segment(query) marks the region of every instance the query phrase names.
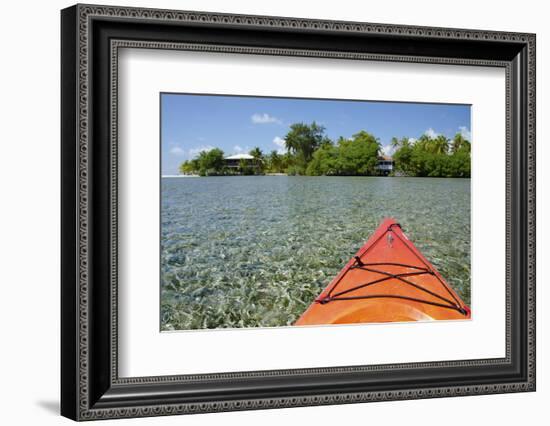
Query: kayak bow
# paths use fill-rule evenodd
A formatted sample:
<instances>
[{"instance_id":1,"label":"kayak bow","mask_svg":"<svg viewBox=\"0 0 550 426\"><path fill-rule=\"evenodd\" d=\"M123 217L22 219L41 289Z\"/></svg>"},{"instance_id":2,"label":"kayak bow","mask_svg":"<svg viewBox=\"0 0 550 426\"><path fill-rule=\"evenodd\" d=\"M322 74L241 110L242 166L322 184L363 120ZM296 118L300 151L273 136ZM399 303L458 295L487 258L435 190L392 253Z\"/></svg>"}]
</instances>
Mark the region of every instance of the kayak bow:
<instances>
[{"instance_id":1,"label":"kayak bow","mask_svg":"<svg viewBox=\"0 0 550 426\"><path fill-rule=\"evenodd\" d=\"M417 321L426 320L450 320L470 318L470 309L430 263L404 234L399 224L394 219L385 219L368 241L347 264L293 325L346 324L355 323Z\"/></svg>"}]
</instances>

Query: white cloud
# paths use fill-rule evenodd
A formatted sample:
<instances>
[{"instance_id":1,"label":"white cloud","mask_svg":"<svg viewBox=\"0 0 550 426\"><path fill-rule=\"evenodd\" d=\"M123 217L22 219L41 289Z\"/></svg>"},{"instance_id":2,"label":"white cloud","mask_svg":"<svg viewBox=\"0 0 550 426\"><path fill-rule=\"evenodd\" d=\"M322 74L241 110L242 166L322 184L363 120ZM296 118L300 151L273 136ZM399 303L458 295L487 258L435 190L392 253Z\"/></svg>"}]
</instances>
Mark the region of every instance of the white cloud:
<instances>
[{"instance_id":1,"label":"white cloud","mask_svg":"<svg viewBox=\"0 0 550 426\"><path fill-rule=\"evenodd\" d=\"M286 143L285 139L282 138L278 136L277 136L273 139L273 143L277 145L280 148L276 151L280 154L284 154L287 153Z\"/></svg>"},{"instance_id":2,"label":"white cloud","mask_svg":"<svg viewBox=\"0 0 550 426\"><path fill-rule=\"evenodd\" d=\"M195 158L196 156L202 152L207 152L213 149L214 149L214 147L209 145L205 146L201 146L194 148L189 149L188 154L190 159L191 158Z\"/></svg>"},{"instance_id":3,"label":"white cloud","mask_svg":"<svg viewBox=\"0 0 550 426\"><path fill-rule=\"evenodd\" d=\"M185 154L185 150L179 146L176 145L171 148L169 152L174 155L177 156L184 156Z\"/></svg>"},{"instance_id":4,"label":"white cloud","mask_svg":"<svg viewBox=\"0 0 550 426\"><path fill-rule=\"evenodd\" d=\"M392 145L384 145L386 146L382 146L381 150L383 155L392 156L394 153L396 149L397 148L390 146Z\"/></svg>"},{"instance_id":5,"label":"white cloud","mask_svg":"<svg viewBox=\"0 0 550 426\"><path fill-rule=\"evenodd\" d=\"M409 141L410 144L414 145L417 141L417 139L413 137L409 137L408 141Z\"/></svg>"},{"instance_id":6,"label":"white cloud","mask_svg":"<svg viewBox=\"0 0 550 426\"><path fill-rule=\"evenodd\" d=\"M277 136L273 139L273 143L274 143L280 147L283 148L285 148L286 144L286 140L278 136Z\"/></svg>"},{"instance_id":7,"label":"white cloud","mask_svg":"<svg viewBox=\"0 0 550 426\"><path fill-rule=\"evenodd\" d=\"M428 136L431 139L433 139L440 135L432 128L428 128L424 133L424 135Z\"/></svg>"},{"instance_id":8,"label":"white cloud","mask_svg":"<svg viewBox=\"0 0 550 426\"><path fill-rule=\"evenodd\" d=\"M250 149L248 146L246 146L244 148L238 145L235 145L233 148L233 152L234 154L247 153L251 150Z\"/></svg>"},{"instance_id":9,"label":"white cloud","mask_svg":"<svg viewBox=\"0 0 550 426\"><path fill-rule=\"evenodd\" d=\"M471 140L471 133L469 129L465 126L460 126L459 128L459 132L462 136L465 139L469 141Z\"/></svg>"},{"instance_id":10,"label":"white cloud","mask_svg":"<svg viewBox=\"0 0 550 426\"><path fill-rule=\"evenodd\" d=\"M251 119L252 123L257 124L265 124L276 123L281 124L281 120L277 118L266 113L256 113L251 116Z\"/></svg>"}]
</instances>

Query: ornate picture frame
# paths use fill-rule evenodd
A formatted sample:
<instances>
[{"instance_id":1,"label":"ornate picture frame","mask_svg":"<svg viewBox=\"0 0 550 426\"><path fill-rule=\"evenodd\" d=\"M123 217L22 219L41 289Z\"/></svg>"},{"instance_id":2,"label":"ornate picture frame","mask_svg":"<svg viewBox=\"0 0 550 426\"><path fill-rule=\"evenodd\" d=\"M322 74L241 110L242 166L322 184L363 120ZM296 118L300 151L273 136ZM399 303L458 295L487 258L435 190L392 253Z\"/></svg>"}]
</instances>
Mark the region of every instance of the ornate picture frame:
<instances>
[{"instance_id":1,"label":"ornate picture frame","mask_svg":"<svg viewBox=\"0 0 550 426\"><path fill-rule=\"evenodd\" d=\"M61 11L62 98L62 267L61 300L62 339L61 414L75 420L85 420L256 409L530 391L535 391L535 34L270 17L88 5L76 5ZM118 243L117 126L118 50L125 47L150 49L181 50L359 60L498 67L506 71L506 357L488 359L277 370L124 378L118 376L117 275Z\"/></svg>"}]
</instances>

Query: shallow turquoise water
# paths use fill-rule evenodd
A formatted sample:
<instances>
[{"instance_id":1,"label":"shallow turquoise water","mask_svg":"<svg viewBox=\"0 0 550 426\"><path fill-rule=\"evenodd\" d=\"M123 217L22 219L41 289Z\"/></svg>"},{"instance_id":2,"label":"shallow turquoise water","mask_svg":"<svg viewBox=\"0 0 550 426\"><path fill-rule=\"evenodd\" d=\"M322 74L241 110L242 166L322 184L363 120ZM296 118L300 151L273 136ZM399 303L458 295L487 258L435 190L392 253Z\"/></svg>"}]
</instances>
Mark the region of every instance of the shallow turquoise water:
<instances>
[{"instance_id":1,"label":"shallow turquoise water","mask_svg":"<svg viewBox=\"0 0 550 426\"><path fill-rule=\"evenodd\" d=\"M265 327L291 325L369 237L384 217L392 216L400 222L408 236L441 273L466 302L470 304L470 179L355 177L313 177L254 176L248 177L162 178L161 226L161 326L163 330L229 327Z\"/></svg>"}]
</instances>

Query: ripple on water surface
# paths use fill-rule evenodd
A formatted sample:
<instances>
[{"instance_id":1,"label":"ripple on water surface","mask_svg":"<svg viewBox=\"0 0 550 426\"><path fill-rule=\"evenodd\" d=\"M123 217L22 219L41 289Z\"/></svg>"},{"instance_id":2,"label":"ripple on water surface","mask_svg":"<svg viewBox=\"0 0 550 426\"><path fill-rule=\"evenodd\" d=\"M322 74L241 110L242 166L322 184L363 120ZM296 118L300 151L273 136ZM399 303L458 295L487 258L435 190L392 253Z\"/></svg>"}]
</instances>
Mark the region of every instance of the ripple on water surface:
<instances>
[{"instance_id":1,"label":"ripple on water surface","mask_svg":"<svg viewBox=\"0 0 550 426\"><path fill-rule=\"evenodd\" d=\"M394 217L402 224L408 236L441 273L466 303L470 304L470 179L346 177L306 177L261 176L257 177L217 177L186 179L162 179L161 221L161 330L174 330L231 327L270 327L291 325L345 264L366 241L384 217Z\"/></svg>"}]
</instances>

